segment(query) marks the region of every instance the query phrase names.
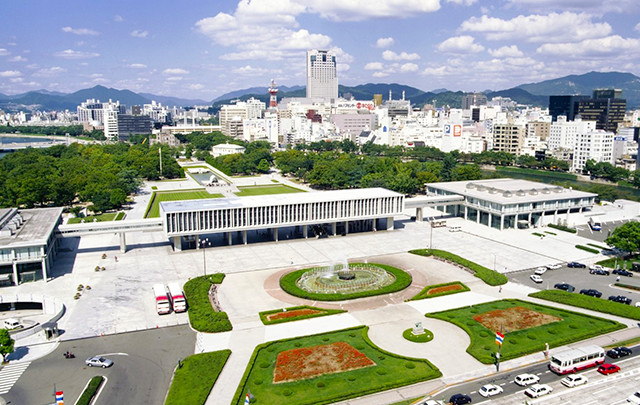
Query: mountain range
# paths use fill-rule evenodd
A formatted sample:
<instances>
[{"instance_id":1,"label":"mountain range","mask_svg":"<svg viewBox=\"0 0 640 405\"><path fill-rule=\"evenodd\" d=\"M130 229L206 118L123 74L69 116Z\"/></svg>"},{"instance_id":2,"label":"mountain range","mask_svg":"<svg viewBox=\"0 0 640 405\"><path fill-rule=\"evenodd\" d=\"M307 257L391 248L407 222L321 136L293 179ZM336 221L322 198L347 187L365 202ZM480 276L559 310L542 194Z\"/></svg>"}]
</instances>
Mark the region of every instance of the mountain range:
<instances>
[{"instance_id":1,"label":"mountain range","mask_svg":"<svg viewBox=\"0 0 640 405\"><path fill-rule=\"evenodd\" d=\"M137 93L127 90L119 90L102 86L97 86L68 94L44 90L40 90L9 96L0 93L0 108L12 110L22 109L73 110L82 102L92 98L103 101L118 100L127 106L146 104L153 100L169 106L213 105L214 111L236 99L245 100L252 97L268 102L269 96L266 87L253 87L226 93L211 101L163 96L146 93ZM533 83L522 84L512 88L498 91L484 91L485 95L490 99L497 96L508 97L521 104L547 107L549 95L566 95L579 94L590 95L595 88L622 88L622 95L627 101L627 108L637 108L640 104L640 77L625 72L590 72L582 75L574 75ZM350 93L355 99L366 100L372 99L374 94L382 94L385 100L391 90L393 99L400 99L404 91L405 98L410 100L414 106L420 107L426 104L435 104L437 107L447 105L453 108L460 108L464 92L447 90L442 88L430 91L425 91L409 86L393 83L370 83L356 86L339 86L339 93L343 95ZM305 97L305 86L279 86L278 98L289 97Z\"/></svg>"}]
</instances>

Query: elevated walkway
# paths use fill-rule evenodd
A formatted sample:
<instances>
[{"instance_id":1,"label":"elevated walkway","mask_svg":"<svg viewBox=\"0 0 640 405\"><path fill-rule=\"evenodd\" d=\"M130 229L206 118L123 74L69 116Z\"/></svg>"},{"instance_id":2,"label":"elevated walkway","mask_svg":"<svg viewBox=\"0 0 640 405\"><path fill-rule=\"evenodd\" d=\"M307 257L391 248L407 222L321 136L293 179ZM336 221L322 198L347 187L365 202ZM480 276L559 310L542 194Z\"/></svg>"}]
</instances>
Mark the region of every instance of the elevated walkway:
<instances>
[{"instance_id":1,"label":"elevated walkway","mask_svg":"<svg viewBox=\"0 0 640 405\"><path fill-rule=\"evenodd\" d=\"M404 200L404 208L416 208L416 220L420 222L423 220L423 209L427 207L432 207L454 205L462 204L464 200L464 196L458 195L437 195L433 196L421 196Z\"/></svg>"},{"instance_id":2,"label":"elevated walkway","mask_svg":"<svg viewBox=\"0 0 640 405\"><path fill-rule=\"evenodd\" d=\"M97 234L120 233L120 248L122 252L126 252L126 241L125 232L164 231L162 218L150 218L147 219L100 222L91 222L76 224L59 225L56 231L56 237L77 237L92 234Z\"/></svg>"}]
</instances>

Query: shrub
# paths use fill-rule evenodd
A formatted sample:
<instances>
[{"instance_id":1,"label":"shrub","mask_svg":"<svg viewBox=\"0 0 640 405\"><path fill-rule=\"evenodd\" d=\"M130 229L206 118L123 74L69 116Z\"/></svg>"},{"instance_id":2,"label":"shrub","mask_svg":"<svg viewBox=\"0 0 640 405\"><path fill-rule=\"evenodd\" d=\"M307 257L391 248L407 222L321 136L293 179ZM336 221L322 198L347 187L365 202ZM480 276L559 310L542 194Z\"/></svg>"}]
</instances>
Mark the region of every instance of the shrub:
<instances>
[{"instance_id":1,"label":"shrub","mask_svg":"<svg viewBox=\"0 0 640 405\"><path fill-rule=\"evenodd\" d=\"M232 326L225 312L217 312L211 305L208 294L212 284L218 284L214 281L222 282L224 278L224 274L217 274L213 275L197 277L188 281L184 286L184 290L189 306L188 315L192 327L201 332L220 332L232 330Z\"/></svg>"},{"instance_id":2,"label":"shrub","mask_svg":"<svg viewBox=\"0 0 640 405\"><path fill-rule=\"evenodd\" d=\"M462 283L463 282L456 281L452 282L433 285L426 286L416 295L408 300L418 300L427 298L431 298L441 296L458 293L461 292L470 291L469 287ZM443 291L430 294L429 293L430 290L441 287L446 287L451 285L458 285L462 288L455 290Z\"/></svg>"},{"instance_id":3,"label":"shrub","mask_svg":"<svg viewBox=\"0 0 640 405\"><path fill-rule=\"evenodd\" d=\"M611 248L600 246L602 245L598 245L593 243L587 243L588 246L590 246L594 247L598 249L605 250L609 249Z\"/></svg>"},{"instance_id":4,"label":"shrub","mask_svg":"<svg viewBox=\"0 0 640 405\"><path fill-rule=\"evenodd\" d=\"M475 276L483 280L487 285L496 286L506 284L508 280L506 276L502 274L456 255L445 251L434 249L418 249L409 251L410 253L425 256L434 256L456 263L473 271Z\"/></svg>"},{"instance_id":5,"label":"shrub","mask_svg":"<svg viewBox=\"0 0 640 405\"><path fill-rule=\"evenodd\" d=\"M89 382L89 383L77 401L75 405L89 405L93 399L97 392L100 386L104 380L104 376L94 376Z\"/></svg>"},{"instance_id":6,"label":"shrub","mask_svg":"<svg viewBox=\"0 0 640 405\"><path fill-rule=\"evenodd\" d=\"M546 235L539 233L535 232L531 234L539 237L545 237Z\"/></svg>"},{"instance_id":7,"label":"shrub","mask_svg":"<svg viewBox=\"0 0 640 405\"><path fill-rule=\"evenodd\" d=\"M637 291L640 291L640 286L632 285L621 283L615 283L614 285L618 287L629 289Z\"/></svg>"},{"instance_id":8,"label":"shrub","mask_svg":"<svg viewBox=\"0 0 640 405\"><path fill-rule=\"evenodd\" d=\"M279 309L260 312L259 315L261 320L264 325L268 325L281 323L301 320L347 312L348 311L343 310L325 309L304 305L303 306L289 307L285 309L290 314L297 310L308 309L319 311L315 313L302 314L297 316L292 316L269 320L268 316L274 314L285 313L284 309Z\"/></svg>"},{"instance_id":9,"label":"shrub","mask_svg":"<svg viewBox=\"0 0 640 405\"><path fill-rule=\"evenodd\" d=\"M550 224L548 224L549 227L567 232L572 233L577 233L577 230L574 228L567 227L562 225Z\"/></svg>"},{"instance_id":10,"label":"shrub","mask_svg":"<svg viewBox=\"0 0 640 405\"><path fill-rule=\"evenodd\" d=\"M576 248L581 250L586 251L590 253L596 254L600 253L600 251L583 245L575 245Z\"/></svg>"}]
</instances>

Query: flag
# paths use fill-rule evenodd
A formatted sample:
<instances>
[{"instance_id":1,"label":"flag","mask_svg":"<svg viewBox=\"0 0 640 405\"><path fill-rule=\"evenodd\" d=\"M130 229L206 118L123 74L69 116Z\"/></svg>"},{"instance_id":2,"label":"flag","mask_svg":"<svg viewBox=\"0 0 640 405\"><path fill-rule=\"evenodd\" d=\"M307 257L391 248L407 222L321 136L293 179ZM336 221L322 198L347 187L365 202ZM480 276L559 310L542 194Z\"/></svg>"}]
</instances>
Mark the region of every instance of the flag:
<instances>
[{"instance_id":1,"label":"flag","mask_svg":"<svg viewBox=\"0 0 640 405\"><path fill-rule=\"evenodd\" d=\"M502 345L503 343L504 338L504 334L500 333L501 332L496 332L496 342L498 345Z\"/></svg>"},{"instance_id":2,"label":"flag","mask_svg":"<svg viewBox=\"0 0 640 405\"><path fill-rule=\"evenodd\" d=\"M250 395L248 392L247 395L246 395L244 404L247 405L251 404L250 403Z\"/></svg>"},{"instance_id":3,"label":"flag","mask_svg":"<svg viewBox=\"0 0 640 405\"><path fill-rule=\"evenodd\" d=\"M56 405L63 405L63 391L59 391L55 392L56 401Z\"/></svg>"}]
</instances>

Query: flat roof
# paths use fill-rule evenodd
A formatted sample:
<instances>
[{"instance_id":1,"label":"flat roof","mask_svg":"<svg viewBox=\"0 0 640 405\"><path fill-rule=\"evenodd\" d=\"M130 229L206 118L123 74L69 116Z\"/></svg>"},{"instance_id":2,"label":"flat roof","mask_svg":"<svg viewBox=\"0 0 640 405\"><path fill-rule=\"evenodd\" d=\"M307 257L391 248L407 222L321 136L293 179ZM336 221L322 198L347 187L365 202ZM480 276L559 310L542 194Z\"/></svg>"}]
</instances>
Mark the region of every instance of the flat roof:
<instances>
[{"instance_id":1,"label":"flat roof","mask_svg":"<svg viewBox=\"0 0 640 405\"><path fill-rule=\"evenodd\" d=\"M54 230L63 211L63 207L54 207L50 208L20 209L17 211L25 221L16 231L13 236L0 236L0 248L45 245L49 237Z\"/></svg>"},{"instance_id":2,"label":"flat roof","mask_svg":"<svg viewBox=\"0 0 640 405\"><path fill-rule=\"evenodd\" d=\"M506 178L493 179L449 182L435 183L428 183L427 186L453 193L492 202L503 204L547 201L551 200L596 197L597 194L580 191L543 183L526 180Z\"/></svg>"},{"instance_id":3,"label":"flat roof","mask_svg":"<svg viewBox=\"0 0 640 405\"><path fill-rule=\"evenodd\" d=\"M296 193L224 198L191 200L161 202L160 207L163 212L183 212L201 210L223 209L267 206L271 205L300 204L316 202L326 202L353 199L395 197L402 196L402 194L382 188L366 188L364 189L355 189Z\"/></svg>"}]
</instances>

